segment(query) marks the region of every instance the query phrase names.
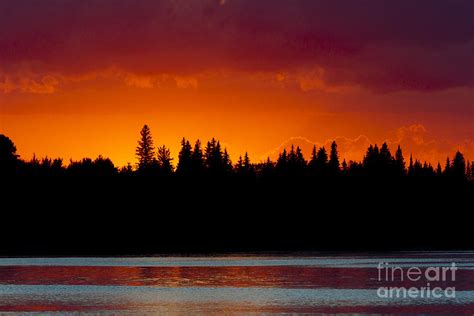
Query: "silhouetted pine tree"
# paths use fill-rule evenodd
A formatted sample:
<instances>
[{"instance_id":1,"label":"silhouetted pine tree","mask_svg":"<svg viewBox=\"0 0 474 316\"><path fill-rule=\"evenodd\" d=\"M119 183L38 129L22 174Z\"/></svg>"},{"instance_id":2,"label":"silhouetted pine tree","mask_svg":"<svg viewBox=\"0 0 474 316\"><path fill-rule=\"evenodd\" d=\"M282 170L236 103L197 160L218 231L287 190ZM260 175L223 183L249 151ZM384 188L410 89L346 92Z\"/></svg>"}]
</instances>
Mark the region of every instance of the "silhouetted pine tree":
<instances>
[{"instance_id":1,"label":"silhouetted pine tree","mask_svg":"<svg viewBox=\"0 0 474 316\"><path fill-rule=\"evenodd\" d=\"M19 163L17 152L17 150L14 144L11 139L4 135L0 133L0 175L7 176L11 176L15 174L17 170Z\"/></svg>"},{"instance_id":2,"label":"silhouetted pine tree","mask_svg":"<svg viewBox=\"0 0 474 316\"><path fill-rule=\"evenodd\" d=\"M204 158L200 140L198 138L195 143L192 153L191 160L191 167L192 175L195 176L199 176L203 175L204 169Z\"/></svg>"},{"instance_id":3,"label":"silhouetted pine tree","mask_svg":"<svg viewBox=\"0 0 474 316\"><path fill-rule=\"evenodd\" d=\"M328 156L324 146L318 150L317 155L316 163L315 167L317 176L318 175L325 176L327 176L328 172Z\"/></svg>"},{"instance_id":4,"label":"silhouetted pine tree","mask_svg":"<svg viewBox=\"0 0 474 316\"><path fill-rule=\"evenodd\" d=\"M170 150L164 145L160 147L159 147L157 151L157 160L160 171L161 174L165 176L170 176L173 172L174 168L172 164L172 160Z\"/></svg>"},{"instance_id":5,"label":"silhouetted pine tree","mask_svg":"<svg viewBox=\"0 0 474 316\"><path fill-rule=\"evenodd\" d=\"M392 156L387 143L385 142L384 142L381 147L380 150L380 159L384 162L382 163L387 163L391 162L392 158Z\"/></svg>"},{"instance_id":6,"label":"silhouetted pine tree","mask_svg":"<svg viewBox=\"0 0 474 316\"><path fill-rule=\"evenodd\" d=\"M251 171L252 167L252 165L251 165L248 153L246 151L244 158L243 164L244 170L248 171L247 172Z\"/></svg>"},{"instance_id":7,"label":"silhouetted pine tree","mask_svg":"<svg viewBox=\"0 0 474 316\"><path fill-rule=\"evenodd\" d=\"M330 155L328 165L328 170L331 175L333 175L333 176L338 174L340 170L340 166L339 157L337 149L337 145L335 141L333 141L331 145Z\"/></svg>"},{"instance_id":8,"label":"silhouetted pine tree","mask_svg":"<svg viewBox=\"0 0 474 316\"><path fill-rule=\"evenodd\" d=\"M243 169L243 160L241 155L240 155L236 165L235 168L237 174L241 173Z\"/></svg>"},{"instance_id":9,"label":"silhouetted pine tree","mask_svg":"<svg viewBox=\"0 0 474 316\"><path fill-rule=\"evenodd\" d=\"M363 163L361 163L354 161L350 160L352 161L349 161L348 174L349 176L353 176L358 177L366 175L366 172Z\"/></svg>"},{"instance_id":10,"label":"silhouetted pine tree","mask_svg":"<svg viewBox=\"0 0 474 316\"><path fill-rule=\"evenodd\" d=\"M298 146L296 150L296 165L298 170L303 173L304 172L306 171L307 163L302 152L301 148Z\"/></svg>"},{"instance_id":11,"label":"silhouetted pine tree","mask_svg":"<svg viewBox=\"0 0 474 316\"><path fill-rule=\"evenodd\" d=\"M315 172L317 164L317 150L316 145L313 145L313 147L310 160L308 163L308 168L311 175L313 175L317 172Z\"/></svg>"},{"instance_id":12,"label":"silhouetted pine tree","mask_svg":"<svg viewBox=\"0 0 474 316\"><path fill-rule=\"evenodd\" d=\"M123 176L132 176L133 174L133 168L131 164L129 163L127 163L127 165L122 167L119 172L120 175Z\"/></svg>"},{"instance_id":13,"label":"silhouetted pine tree","mask_svg":"<svg viewBox=\"0 0 474 316\"><path fill-rule=\"evenodd\" d=\"M212 140L208 142L206 147L204 157L205 155L205 163L207 174L211 176L221 176L226 174L233 169L232 167L229 155L228 155L226 149L224 153L222 151L221 146L219 141L217 141L213 138Z\"/></svg>"},{"instance_id":14,"label":"silhouetted pine tree","mask_svg":"<svg viewBox=\"0 0 474 316\"><path fill-rule=\"evenodd\" d=\"M463 179L465 178L465 173L466 165L464 157L462 153L458 151L457 151L454 158L452 163L451 174L454 178Z\"/></svg>"},{"instance_id":15,"label":"silhouetted pine tree","mask_svg":"<svg viewBox=\"0 0 474 316\"><path fill-rule=\"evenodd\" d=\"M414 174L414 167L412 154L410 154L410 158L408 170L408 176L413 176Z\"/></svg>"},{"instance_id":16,"label":"silhouetted pine tree","mask_svg":"<svg viewBox=\"0 0 474 316\"><path fill-rule=\"evenodd\" d=\"M389 177L395 175L395 161L391 154L390 150L387 143L385 142L384 142L380 150L379 156L378 171L381 176L384 176Z\"/></svg>"},{"instance_id":17,"label":"silhouetted pine tree","mask_svg":"<svg viewBox=\"0 0 474 316\"><path fill-rule=\"evenodd\" d=\"M413 168L413 174L415 177L419 177L423 175L423 166L421 162L417 160L415 160Z\"/></svg>"},{"instance_id":18,"label":"silhouetted pine tree","mask_svg":"<svg viewBox=\"0 0 474 316\"><path fill-rule=\"evenodd\" d=\"M450 176L451 174L451 163L449 157L447 157L446 162L445 168L444 171L444 175L446 176Z\"/></svg>"},{"instance_id":19,"label":"silhouetted pine tree","mask_svg":"<svg viewBox=\"0 0 474 316\"><path fill-rule=\"evenodd\" d=\"M183 176L190 175L192 171L192 147L189 141L187 140L183 137L182 141L181 142L181 149L179 153L179 159L176 171L177 174Z\"/></svg>"},{"instance_id":20,"label":"silhouetted pine tree","mask_svg":"<svg viewBox=\"0 0 474 316\"><path fill-rule=\"evenodd\" d=\"M378 145L377 147L376 143L373 147L371 144L368 148L363 160L363 165L366 175L373 176L379 176L379 164L380 166L379 159L380 161Z\"/></svg>"},{"instance_id":21,"label":"silhouetted pine tree","mask_svg":"<svg viewBox=\"0 0 474 316\"><path fill-rule=\"evenodd\" d=\"M262 177L264 179L272 178L275 174L275 164L271 161L269 157L267 157L267 160L263 163L258 165L258 170L255 171L259 174L256 174Z\"/></svg>"},{"instance_id":22,"label":"silhouetted pine tree","mask_svg":"<svg viewBox=\"0 0 474 316\"><path fill-rule=\"evenodd\" d=\"M27 164L28 171L31 175L35 176L39 175L40 163L39 159L37 158L35 153L33 153L33 157L32 158Z\"/></svg>"},{"instance_id":23,"label":"silhouetted pine tree","mask_svg":"<svg viewBox=\"0 0 474 316\"><path fill-rule=\"evenodd\" d=\"M294 176L298 176L303 175L306 170L306 162L299 146L295 149L293 144L290 151L288 155L287 168L286 172L287 170L288 175Z\"/></svg>"},{"instance_id":24,"label":"silhouetted pine tree","mask_svg":"<svg viewBox=\"0 0 474 316\"><path fill-rule=\"evenodd\" d=\"M347 175L348 171L348 165L345 159L343 159L343 161L341 165L342 167L342 171L341 171L343 175Z\"/></svg>"},{"instance_id":25,"label":"silhouetted pine tree","mask_svg":"<svg viewBox=\"0 0 474 316\"><path fill-rule=\"evenodd\" d=\"M396 174L400 176L405 176L407 171L406 170L406 165L400 145L399 144L395 155L395 164Z\"/></svg>"},{"instance_id":26,"label":"silhouetted pine tree","mask_svg":"<svg viewBox=\"0 0 474 316\"><path fill-rule=\"evenodd\" d=\"M295 145L291 145L290 152L289 150L288 157L288 166L290 169L294 169L296 164L296 152L294 146Z\"/></svg>"},{"instance_id":27,"label":"silhouetted pine tree","mask_svg":"<svg viewBox=\"0 0 474 316\"><path fill-rule=\"evenodd\" d=\"M278 176L282 176L286 175L287 171L288 163L288 157L286 149L284 149L282 153L280 153L276 163L275 169L276 173Z\"/></svg>"},{"instance_id":28,"label":"silhouetted pine tree","mask_svg":"<svg viewBox=\"0 0 474 316\"><path fill-rule=\"evenodd\" d=\"M250 160L247 152L246 152L243 159L242 160L242 156L239 156L239 159L236 165L235 172L238 177L247 179L255 176L254 166L250 163Z\"/></svg>"},{"instance_id":29,"label":"silhouetted pine tree","mask_svg":"<svg viewBox=\"0 0 474 316\"><path fill-rule=\"evenodd\" d=\"M425 161L423 165L422 173L421 175L425 177L428 177L435 176L435 172L431 164Z\"/></svg>"},{"instance_id":30,"label":"silhouetted pine tree","mask_svg":"<svg viewBox=\"0 0 474 316\"><path fill-rule=\"evenodd\" d=\"M222 162L223 174L226 175L231 175L233 171L233 169L232 162L226 148L224 148L224 151L222 157ZM248 159L248 156L247 157Z\"/></svg>"},{"instance_id":31,"label":"silhouetted pine tree","mask_svg":"<svg viewBox=\"0 0 474 316\"><path fill-rule=\"evenodd\" d=\"M216 149L217 143L216 141L213 137L212 140L207 142L207 144L205 148L204 155L206 168L210 170L215 169L217 164L221 161L221 156L219 152L216 156Z\"/></svg>"},{"instance_id":32,"label":"silhouetted pine tree","mask_svg":"<svg viewBox=\"0 0 474 316\"><path fill-rule=\"evenodd\" d=\"M438 176L442 176L443 172L442 174L442 168L440 162L437 163L436 175Z\"/></svg>"},{"instance_id":33,"label":"silhouetted pine tree","mask_svg":"<svg viewBox=\"0 0 474 316\"><path fill-rule=\"evenodd\" d=\"M155 159L155 150L151 133L149 126L145 124L140 133L141 137L139 141L138 140L138 145L136 149L136 155L138 159L138 169L141 170L146 169L152 166L153 162Z\"/></svg>"}]
</instances>

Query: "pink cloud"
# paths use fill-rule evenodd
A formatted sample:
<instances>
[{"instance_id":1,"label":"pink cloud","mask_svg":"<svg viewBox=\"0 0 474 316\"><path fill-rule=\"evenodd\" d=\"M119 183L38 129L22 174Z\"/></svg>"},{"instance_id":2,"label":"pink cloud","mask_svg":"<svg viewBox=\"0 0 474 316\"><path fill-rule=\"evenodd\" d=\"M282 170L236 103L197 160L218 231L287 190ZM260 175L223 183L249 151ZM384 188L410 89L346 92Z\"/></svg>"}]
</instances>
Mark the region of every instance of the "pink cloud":
<instances>
[{"instance_id":1,"label":"pink cloud","mask_svg":"<svg viewBox=\"0 0 474 316\"><path fill-rule=\"evenodd\" d=\"M118 67L135 74L169 74L185 77L208 71L223 69L251 72L267 72L294 71L300 69L325 69L322 77L309 71L301 82L302 89L329 89L342 86L361 86L376 93L406 90L430 91L473 86L472 57L474 46L473 19L470 13L474 9L472 1L456 1L456 5L447 6L442 0L425 3L405 1L387 2L364 0L364 4L348 1L273 1L271 5L263 1L244 0L227 2L214 0L196 1L173 0L155 1L116 0L112 2L92 1L62 1L44 0L39 7L34 0L0 2L0 12L7 12L0 21L0 67L9 73L11 66L29 64L40 74L59 73L66 76ZM150 86L147 82L139 81L137 85Z\"/></svg>"}]
</instances>

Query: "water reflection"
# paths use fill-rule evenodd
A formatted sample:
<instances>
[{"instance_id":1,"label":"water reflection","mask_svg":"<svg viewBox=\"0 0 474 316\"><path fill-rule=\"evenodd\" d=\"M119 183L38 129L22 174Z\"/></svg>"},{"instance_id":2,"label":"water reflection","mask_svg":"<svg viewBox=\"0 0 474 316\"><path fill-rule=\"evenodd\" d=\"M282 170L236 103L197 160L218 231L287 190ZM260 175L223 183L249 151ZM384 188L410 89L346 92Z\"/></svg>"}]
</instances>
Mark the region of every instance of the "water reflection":
<instances>
[{"instance_id":1,"label":"water reflection","mask_svg":"<svg viewBox=\"0 0 474 316\"><path fill-rule=\"evenodd\" d=\"M100 258L0 259L0 311L100 311L121 312L133 311L144 312L203 313L242 312L329 312L364 313L368 312L393 313L437 312L452 313L466 312L474 309L474 270L470 269L474 261L473 253L447 254L441 256L437 253L430 256L409 254L390 257L401 264L438 264L455 261L461 266L455 281L435 283L431 286L456 286L456 299L385 299L377 296L376 289L382 285L377 279L377 263L388 259L368 256L350 258L350 264L343 264L341 258L320 257L314 258L254 258ZM423 281L416 283L398 279L390 286L423 286ZM112 262L112 266L105 266L105 262ZM274 265L275 261L286 264ZM124 261L124 265L119 265L120 260ZM39 266L39 262L48 264Z\"/></svg>"}]
</instances>

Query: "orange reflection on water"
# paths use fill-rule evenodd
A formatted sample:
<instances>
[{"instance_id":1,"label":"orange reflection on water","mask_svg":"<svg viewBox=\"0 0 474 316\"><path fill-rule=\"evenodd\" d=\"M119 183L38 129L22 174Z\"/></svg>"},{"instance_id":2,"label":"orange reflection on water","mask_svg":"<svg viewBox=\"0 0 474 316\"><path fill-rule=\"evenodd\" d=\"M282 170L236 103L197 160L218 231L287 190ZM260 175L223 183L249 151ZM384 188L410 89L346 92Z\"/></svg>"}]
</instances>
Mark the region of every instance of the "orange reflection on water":
<instances>
[{"instance_id":1,"label":"orange reflection on water","mask_svg":"<svg viewBox=\"0 0 474 316\"><path fill-rule=\"evenodd\" d=\"M257 287L302 288L345 288L356 289L379 288L377 268L353 268L298 266L197 266L148 267L64 266L1 266L0 271L0 284L71 285L117 285L140 286L183 287ZM474 270L460 270L455 286L460 290L474 290L474 283L468 280L474 280ZM401 280L395 280L390 286L401 286L408 285L413 286L413 282L406 284ZM453 285L445 282L443 286Z\"/></svg>"}]
</instances>

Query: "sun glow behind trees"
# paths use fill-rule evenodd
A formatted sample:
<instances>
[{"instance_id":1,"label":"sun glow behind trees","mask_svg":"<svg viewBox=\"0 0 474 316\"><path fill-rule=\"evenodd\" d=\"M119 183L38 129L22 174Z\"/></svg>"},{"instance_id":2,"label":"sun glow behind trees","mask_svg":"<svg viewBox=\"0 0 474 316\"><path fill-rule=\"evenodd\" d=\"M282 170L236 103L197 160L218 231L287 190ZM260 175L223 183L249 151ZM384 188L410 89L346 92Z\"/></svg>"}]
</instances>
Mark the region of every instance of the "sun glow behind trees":
<instances>
[{"instance_id":1,"label":"sun glow behind trees","mask_svg":"<svg viewBox=\"0 0 474 316\"><path fill-rule=\"evenodd\" d=\"M111 160L100 155L94 160L87 158L77 161L72 161L65 167L61 158L52 159L45 157L40 160L35 157L29 161L22 161L16 153L16 147L8 137L0 134L0 172L5 176L25 175L57 176L61 174L80 176L110 176L115 174L166 177L197 178L201 177L220 178L234 176L244 179L252 179L270 177L314 177L324 179L334 179L340 177L373 177L390 179L403 177L422 178L443 177L453 179L465 179L470 180L474 178L474 164L467 162L461 152L456 152L451 163L449 158L443 171L439 162L436 169L429 163L415 160L410 156L408 169L400 145L393 157L387 144L383 143L380 149L377 144L369 146L361 162L344 160L340 163L337 143L332 141L329 156L324 146L317 149L314 145L310 161L306 160L299 146L292 146L288 152L285 148L274 163L268 158L264 163L252 163L247 152L234 163L224 146L217 140L212 138L203 149L200 140L196 140L194 147L183 137L176 170L169 148L163 145L155 149L150 128L145 124L141 130L136 151L137 160L136 169L130 165L117 169Z\"/></svg>"}]
</instances>

